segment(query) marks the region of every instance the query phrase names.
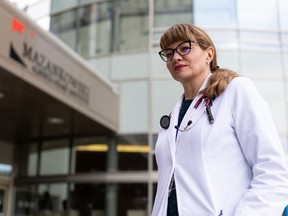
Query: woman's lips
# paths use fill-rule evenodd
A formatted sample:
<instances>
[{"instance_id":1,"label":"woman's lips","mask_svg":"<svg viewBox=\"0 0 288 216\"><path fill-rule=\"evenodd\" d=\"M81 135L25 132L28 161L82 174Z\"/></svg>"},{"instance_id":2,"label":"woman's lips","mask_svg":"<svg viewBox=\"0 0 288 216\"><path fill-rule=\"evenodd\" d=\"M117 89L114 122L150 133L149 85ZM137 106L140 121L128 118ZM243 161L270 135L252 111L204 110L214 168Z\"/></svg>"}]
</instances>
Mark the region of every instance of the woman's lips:
<instances>
[{"instance_id":1,"label":"woman's lips","mask_svg":"<svg viewBox=\"0 0 288 216\"><path fill-rule=\"evenodd\" d=\"M175 65L174 68L174 70L180 70L185 67L187 66L185 65L181 65L183 64L179 65L181 64L177 65Z\"/></svg>"}]
</instances>

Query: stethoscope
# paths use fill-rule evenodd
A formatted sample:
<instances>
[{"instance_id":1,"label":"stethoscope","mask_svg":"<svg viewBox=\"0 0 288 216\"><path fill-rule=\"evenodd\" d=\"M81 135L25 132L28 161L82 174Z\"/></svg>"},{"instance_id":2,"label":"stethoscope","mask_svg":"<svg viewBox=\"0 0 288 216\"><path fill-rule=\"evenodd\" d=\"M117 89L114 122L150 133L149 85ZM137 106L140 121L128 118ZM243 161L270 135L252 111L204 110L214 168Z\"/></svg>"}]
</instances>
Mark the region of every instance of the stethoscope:
<instances>
[{"instance_id":1,"label":"stethoscope","mask_svg":"<svg viewBox=\"0 0 288 216\"><path fill-rule=\"evenodd\" d=\"M206 111L209 123L212 124L214 123L214 118L211 111L211 107L213 104L214 99L215 101L215 97L208 97L207 95L203 94L197 101L194 106L193 109L192 113L186 125L183 129L179 128L176 124L175 129L180 131L183 132L187 131L193 127L188 127L193 124L192 119L192 117L194 113L194 112L199 106L202 102L204 99L205 104L205 108L202 114ZM171 113L169 115L165 115L161 117L160 122L160 126L164 129L168 129L170 125ZM200 118L202 116L201 114Z\"/></svg>"},{"instance_id":2,"label":"stethoscope","mask_svg":"<svg viewBox=\"0 0 288 216\"><path fill-rule=\"evenodd\" d=\"M189 130L193 127L188 127L193 124L192 119L192 117L195 110L197 110L197 109L204 99L204 109L198 120L197 119L194 125L198 122L206 110L207 115L209 123L212 124L214 123L214 118L211 111L211 107L213 104L214 99L215 101L215 97L210 97L204 94L197 100L193 108L193 110L186 125L183 129L179 128L177 125L173 127L178 131L184 132ZM160 120L160 124L163 129L168 129L170 125L171 113L168 115L163 115ZM220 212L218 216L223 216L223 210L220 210Z\"/></svg>"}]
</instances>

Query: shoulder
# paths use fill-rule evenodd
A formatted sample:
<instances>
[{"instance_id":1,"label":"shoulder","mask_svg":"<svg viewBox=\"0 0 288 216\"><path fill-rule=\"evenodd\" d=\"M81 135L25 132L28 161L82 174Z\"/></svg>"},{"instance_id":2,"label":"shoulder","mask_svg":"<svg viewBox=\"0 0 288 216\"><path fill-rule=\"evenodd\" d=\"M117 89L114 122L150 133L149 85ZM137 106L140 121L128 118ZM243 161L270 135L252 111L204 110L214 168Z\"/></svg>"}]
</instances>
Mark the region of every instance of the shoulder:
<instances>
[{"instance_id":1,"label":"shoulder","mask_svg":"<svg viewBox=\"0 0 288 216\"><path fill-rule=\"evenodd\" d=\"M252 80L247 77L241 76L234 78L229 84L227 88L231 95L232 94L248 95L252 95L256 94L258 96L260 95L258 90Z\"/></svg>"},{"instance_id":2,"label":"shoulder","mask_svg":"<svg viewBox=\"0 0 288 216\"><path fill-rule=\"evenodd\" d=\"M230 103L237 103L241 102L246 105L245 106L249 104L257 105L257 103L262 104L264 105L266 102L254 83L250 78L242 76L241 76L234 78L229 84L227 88L227 94L229 95L229 99Z\"/></svg>"},{"instance_id":3,"label":"shoulder","mask_svg":"<svg viewBox=\"0 0 288 216\"><path fill-rule=\"evenodd\" d=\"M245 87L245 86L250 88L254 88L255 87L253 82L252 81L252 80L247 77L242 76L238 76L240 77L237 77L232 80L231 81L228 86L230 86L230 88L231 88L235 89L233 88Z\"/></svg>"}]
</instances>

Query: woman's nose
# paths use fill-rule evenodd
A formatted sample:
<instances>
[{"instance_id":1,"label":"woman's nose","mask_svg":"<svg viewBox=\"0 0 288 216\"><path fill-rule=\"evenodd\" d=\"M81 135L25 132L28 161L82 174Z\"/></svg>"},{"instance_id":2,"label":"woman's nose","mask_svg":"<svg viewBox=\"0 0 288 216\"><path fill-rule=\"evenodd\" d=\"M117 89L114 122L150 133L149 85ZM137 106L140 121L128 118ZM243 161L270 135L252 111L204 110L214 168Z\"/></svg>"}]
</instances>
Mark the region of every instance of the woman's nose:
<instances>
[{"instance_id":1,"label":"woman's nose","mask_svg":"<svg viewBox=\"0 0 288 216\"><path fill-rule=\"evenodd\" d=\"M176 60L183 59L181 55L176 52L175 52L173 56L173 60Z\"/></svg>"}]
</instances>

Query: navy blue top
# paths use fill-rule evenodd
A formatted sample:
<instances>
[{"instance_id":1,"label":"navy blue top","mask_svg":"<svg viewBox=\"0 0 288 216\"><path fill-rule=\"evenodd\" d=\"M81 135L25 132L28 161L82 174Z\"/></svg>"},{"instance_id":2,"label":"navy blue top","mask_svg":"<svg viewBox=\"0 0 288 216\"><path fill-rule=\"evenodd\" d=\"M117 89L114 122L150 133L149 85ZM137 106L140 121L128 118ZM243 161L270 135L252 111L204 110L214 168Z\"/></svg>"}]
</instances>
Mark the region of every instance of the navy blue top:
<instances>
[{"instance_id":1,"label":"navy blue top","mask_svg":"<svg viewBox=\"0 0 288 216\"><path fill-rule=\"evenodd\" d=\"M172 186L172 190L168 198L167 216L177 216L179 215L178 212L177 200L176 189L175 181L173 180L172 179L173 183ZM183 100L181 106L179 113L178 120L178 127L179 127L187 111L193 100L194 99L189 99L191 100ZM178 134L178 129L177 132Z\"/></svg>"}]
</instances>

